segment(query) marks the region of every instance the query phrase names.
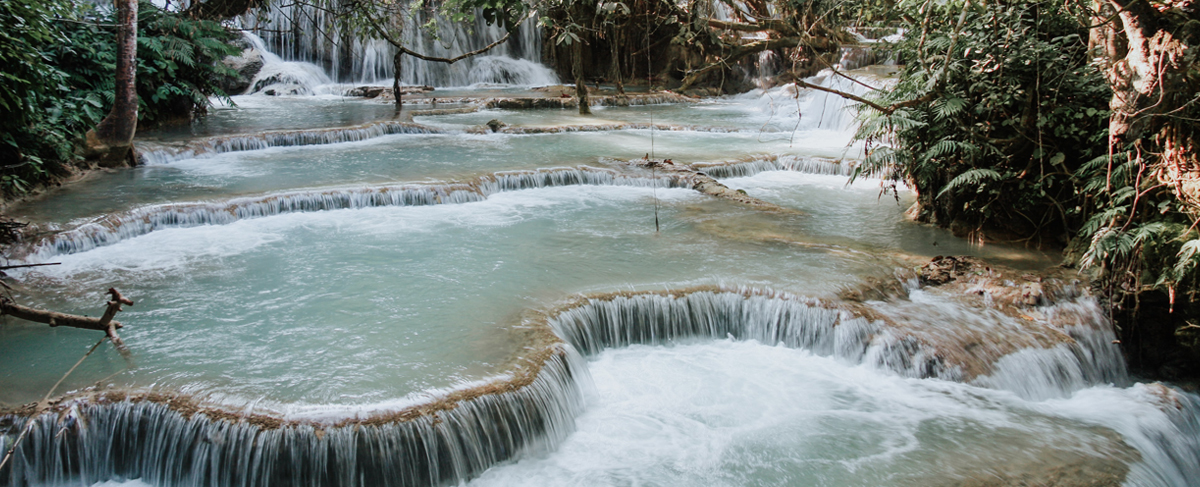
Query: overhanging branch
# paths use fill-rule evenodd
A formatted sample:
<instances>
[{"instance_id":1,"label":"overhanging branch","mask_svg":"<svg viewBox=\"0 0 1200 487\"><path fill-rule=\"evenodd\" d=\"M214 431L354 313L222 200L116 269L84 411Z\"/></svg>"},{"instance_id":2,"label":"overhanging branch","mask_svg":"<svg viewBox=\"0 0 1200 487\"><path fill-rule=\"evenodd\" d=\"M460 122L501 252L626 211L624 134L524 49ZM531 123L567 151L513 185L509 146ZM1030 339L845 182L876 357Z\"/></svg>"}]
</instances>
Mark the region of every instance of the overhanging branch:
<instances>
[{"instance_id":1,"label":"overhanging branch","mask_svg":"<svg viewBox=\"0 0 1200 487\"><path fill-rule=\"evenodd\" d=\"M933 97L930 93L921 97L897 103L887 106L880 105L860 96L835 89L817 85L800 80L796 80L796 85L802 87L824 92L836 95L846 99L861 103L886 115L890 115L899 109L913 106L930 101Z\"/></svg>"}]
</instances>

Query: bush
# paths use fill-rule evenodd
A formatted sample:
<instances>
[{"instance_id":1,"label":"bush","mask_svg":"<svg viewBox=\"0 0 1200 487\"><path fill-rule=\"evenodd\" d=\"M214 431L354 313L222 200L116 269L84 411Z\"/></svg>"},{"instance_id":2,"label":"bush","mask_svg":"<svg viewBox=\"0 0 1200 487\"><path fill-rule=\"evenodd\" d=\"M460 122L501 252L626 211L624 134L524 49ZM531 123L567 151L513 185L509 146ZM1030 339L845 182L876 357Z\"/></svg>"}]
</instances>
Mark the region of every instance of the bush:
<instances>
[{"instance_id":1,"label":"bush","mask_svg":"<svg viewBox=\"0 0 1200 487\"><path fill-rule=\"evenodd\" d=\"M26 192L31 184L43 181L61 164L75 162L74 148L77 140L107 114L114 96L114 86L116 27L113 13L86 2L80 5L67 0L10 0L0 3L0 17L5 24L22 27L0 32L0 60L5 66L0 82L0 105L9 115L0 120L0 190L8 197ZM139 4L137 83L139 99L139 129L163 123L207 109L210 96L226 96L217 86L237 73L218 61L241 50L232 44L236 35L213 21L199 21L159 9L147 1Z\"/></svg>"},{"instance_id":2,"label":"bush","mask_svg":"<svg viewBox=\"0 0 1200 487\"><path fill-rule=\"evenodd\" d=\"M1076 173L1089 161L1106 153L1108 85L1097 69L1089 63L1084 25L1065 12L1026 2L1022 4L994 4L962 14L961 6L946 5L928 14L931 19L925 26L913 25L895 52L905 66L896 89L878 99L882 106L913 99L921 102L888 115L868 110L858 136L871 144L867 168L892 168L894 178L907 180L919 193L920 219L950 227L958 233L994 240L1019 240L1039 245L1064 245L1082 223L1086 206Z\"/></svg>"}]
</instances>

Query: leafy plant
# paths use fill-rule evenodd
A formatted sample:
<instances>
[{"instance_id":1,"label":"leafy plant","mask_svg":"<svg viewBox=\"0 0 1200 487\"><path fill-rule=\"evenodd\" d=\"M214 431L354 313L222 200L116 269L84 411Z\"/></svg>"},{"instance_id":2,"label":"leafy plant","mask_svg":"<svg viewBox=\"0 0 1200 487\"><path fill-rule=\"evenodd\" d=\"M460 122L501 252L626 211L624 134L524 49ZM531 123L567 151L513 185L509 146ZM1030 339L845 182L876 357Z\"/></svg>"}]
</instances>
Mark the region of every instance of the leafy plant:
<instances>
[{"instance_id":1,"label":"leafy plant","mask_svg":"<svg viewBox=\"0 0 1200 487\"><path fill-rule=\"evenodd\" d=\"M953 2L938 6L932 3L908 4L912 19L922 19L893 50L905 65L895 89L878 96L877 103L886 106L911 100L920 101L887 114L865 107L858 136L871 147L863 171L890 171L893 178L911 183L919 193L923 220L947 225L958 232L998 240L1026 241L1038 245L1065 245L1087 215L1076 170L1105 151L1107 112L1101 109L1111 95L1099 71L1090 64L1083 24L1070 14L1047 3L990 4L975 8Z\"/></svg>"},{"instance_id":2,"label":"leafy plant","mask_svg":"<svg viewBox=\"0 0 1200 487\"><path fill-rule=\"evenodd\" d=\"M6 24L21 28L0 30L0 60L5 68L0 74L0 106L6 113L0 123L0 189L7 195L21 194L62 166L77 159L73 154L76 141L106 115L113 99L115 59L115 27L112 13L87 2L79 4L66 0L13 0L0 3L0 16ZM147 127L206 110L210 96L226 96L217 87L224 78L237 74L218 61L240 50L231 44L234 35L216 22L195 20L157 8L148 1L139 5L139 33L137 75L140 126Z\"/></svg>"}]
</instances>

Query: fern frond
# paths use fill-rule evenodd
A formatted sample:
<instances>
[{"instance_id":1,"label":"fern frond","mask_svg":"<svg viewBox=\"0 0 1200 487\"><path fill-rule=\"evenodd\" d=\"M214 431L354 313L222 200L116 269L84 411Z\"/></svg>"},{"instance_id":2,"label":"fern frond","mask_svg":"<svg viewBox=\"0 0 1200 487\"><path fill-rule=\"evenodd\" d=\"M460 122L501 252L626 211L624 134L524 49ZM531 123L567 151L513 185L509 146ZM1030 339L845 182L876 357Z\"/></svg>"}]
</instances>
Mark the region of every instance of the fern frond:
<instances>
[{"instance_id":1,"label":"fern frond","mask_svg":"<svg viewBox=\"0 0 1200 487\"><path fill-rule=\"evenodd\" d=\"M939 198L946 194L954 191L958 188L964 186L977 186L983 184L988 181L998 181L1003 179L1002 175L995 170L983 168L977 168L965 172L956 177L952 180L938 193L937 197Z\"/></svg>"}]
</instances>

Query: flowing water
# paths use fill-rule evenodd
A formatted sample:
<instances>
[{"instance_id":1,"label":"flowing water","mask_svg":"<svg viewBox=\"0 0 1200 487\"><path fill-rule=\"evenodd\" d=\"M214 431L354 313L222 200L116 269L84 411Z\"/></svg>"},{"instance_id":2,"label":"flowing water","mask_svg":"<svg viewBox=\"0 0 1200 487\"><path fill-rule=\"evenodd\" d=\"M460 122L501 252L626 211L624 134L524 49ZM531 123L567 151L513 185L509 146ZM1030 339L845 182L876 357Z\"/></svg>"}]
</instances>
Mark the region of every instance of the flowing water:
<instances>
[{"instance_id":1,"label":"flowing water","mask_svg":"<svg viewBox=\"0 0 1200 487\"><path fill-rule=\"evenodd\" d=\"M906 269L935 255L970 254L1029 272L1052 266L1055 256L997 245L979 247L903 216L916 197L905 188L883 195L883 182L866 176L848 184L862 149L849 144L853 123L844 105L826 96L784 87L698 103L598 108L592 118L557 109L418 114L411 122L390 121L387 105L328 96L242 96L187 132L159 134L143 139L145 166L94 177L13 210L46 231L19 259L61 264L19 272L22 303L85 315L100 312L103 290L115 286L138 302L119 315L133 364L106 346L88 359L59 391L75 391L53 413L34 418L30 435L0 479L3 485L531 485L1192 485L1200 475L1200 398L1129 377L1098 303L1073 282L1018 316L969 294L919 287ZM38 400L97 338L96 333L9 321L0 328L0 403L10 408ZM656 158L691 164L730 187L783 208L772 212L694 191L688 176L629 164L652 150ZM846 300L844 292L874 277L901 290L888 300ZM29 419L11 414L0 419L5 448ZM479 128L493 118L509 125L497 134Z\"/></svg>"}]
</instances>

